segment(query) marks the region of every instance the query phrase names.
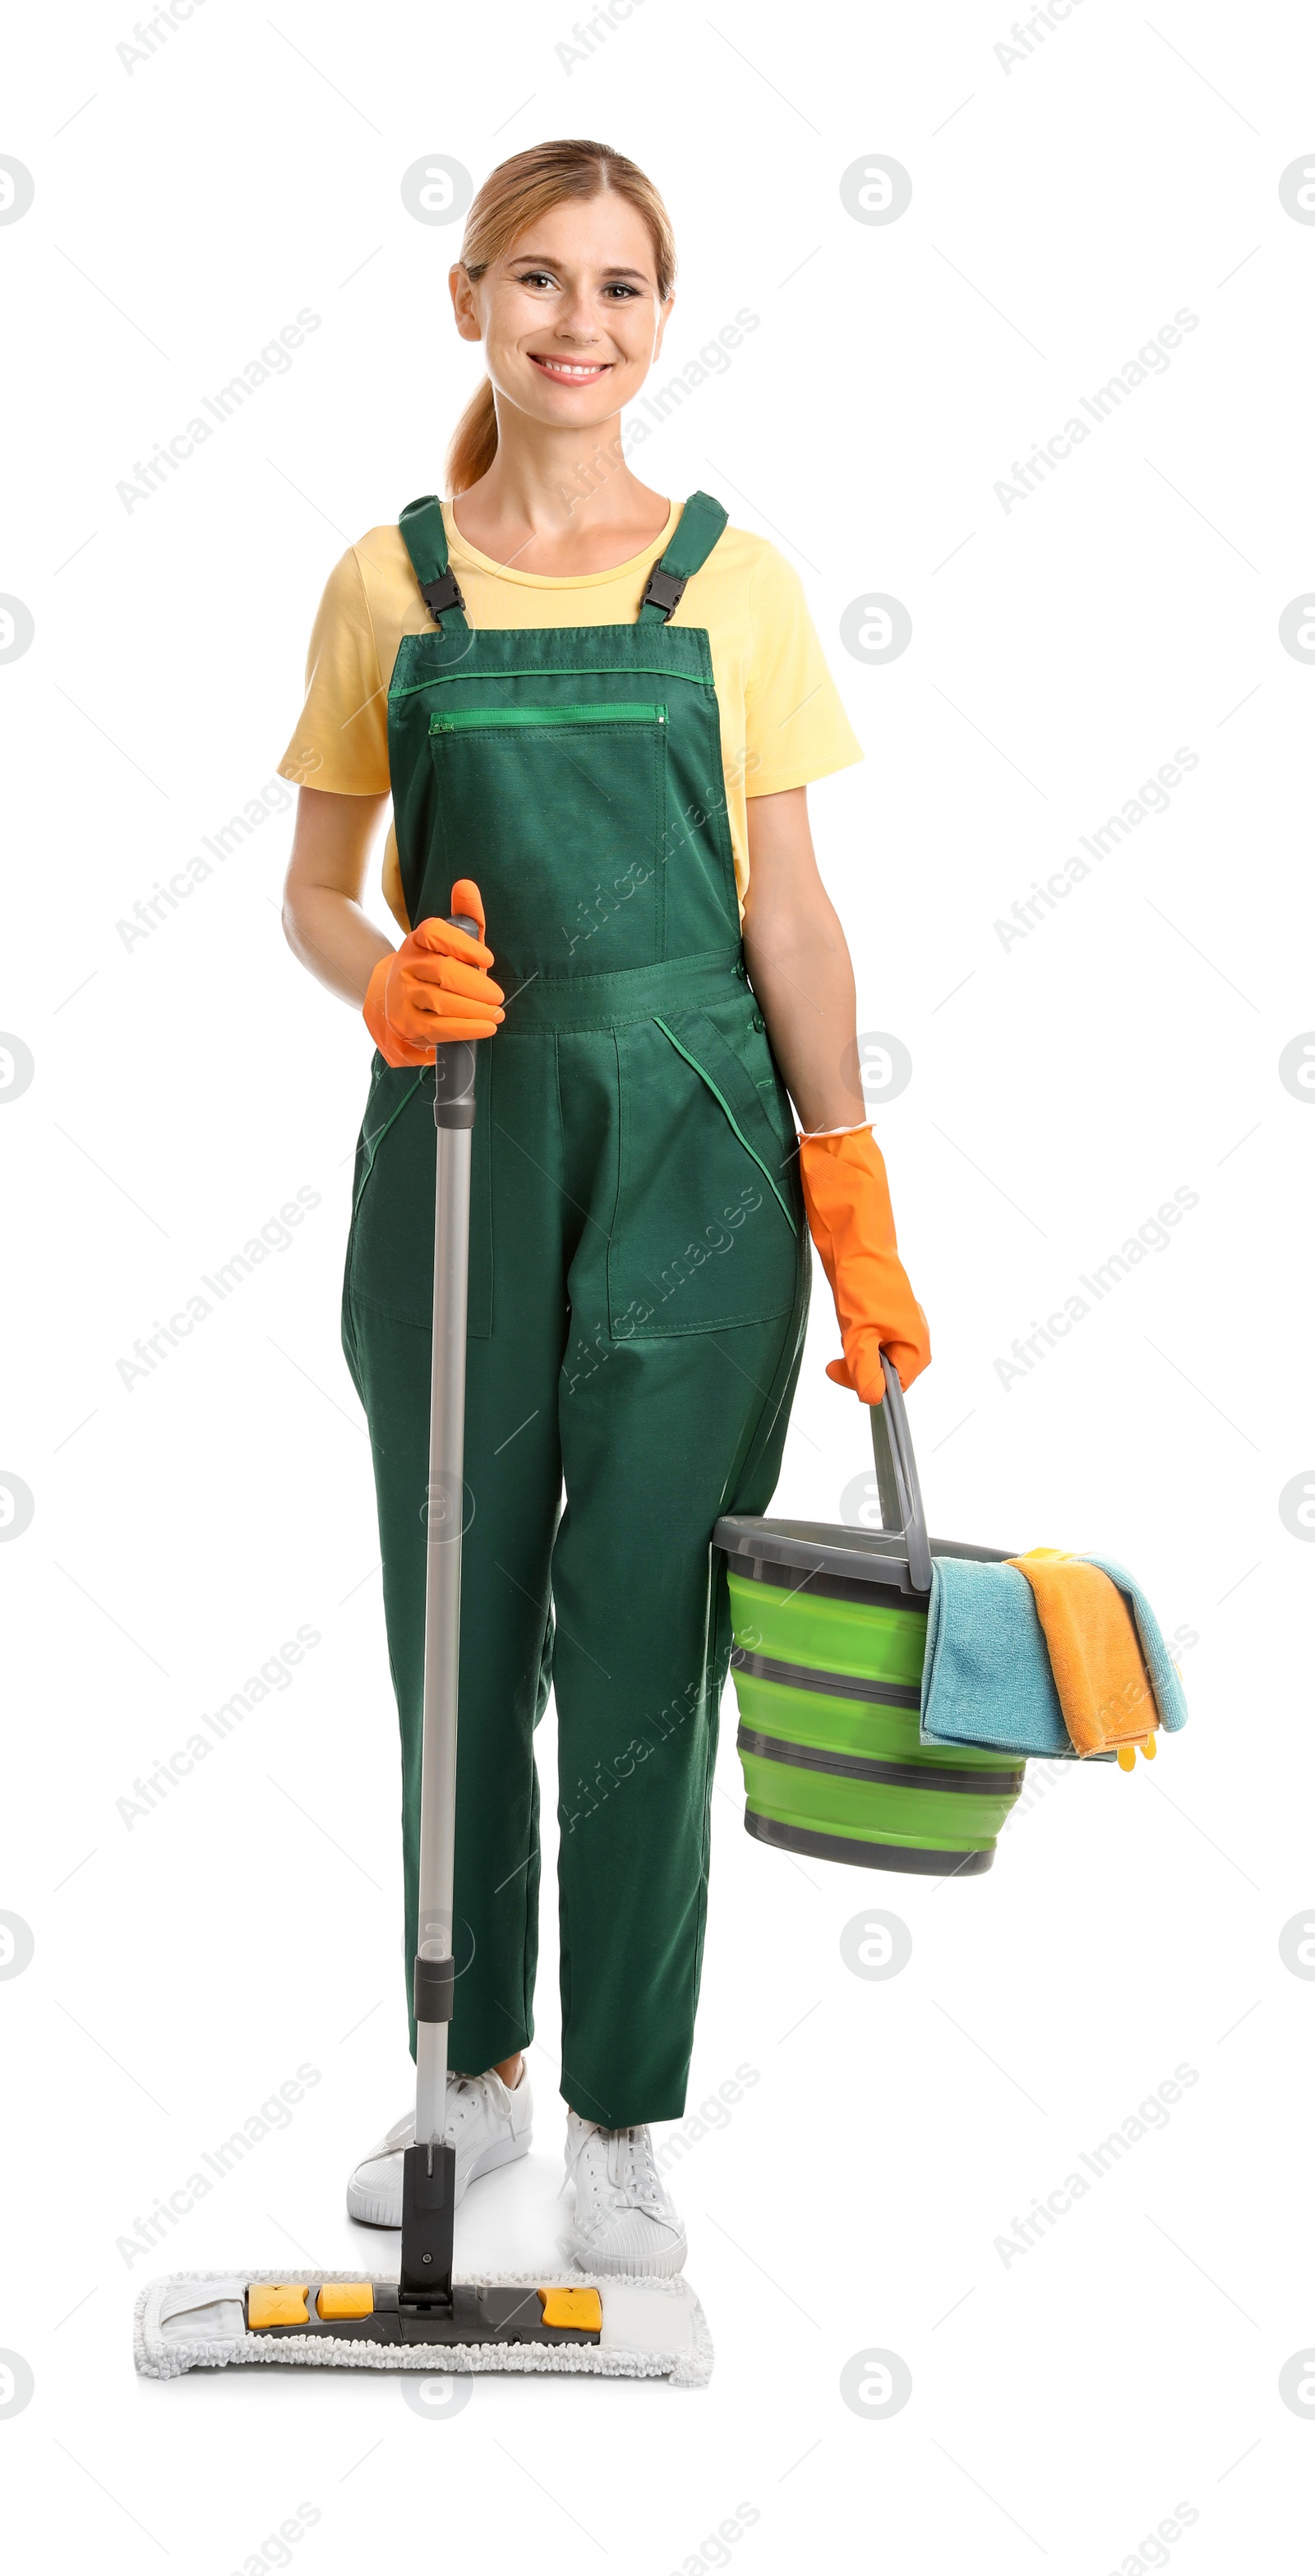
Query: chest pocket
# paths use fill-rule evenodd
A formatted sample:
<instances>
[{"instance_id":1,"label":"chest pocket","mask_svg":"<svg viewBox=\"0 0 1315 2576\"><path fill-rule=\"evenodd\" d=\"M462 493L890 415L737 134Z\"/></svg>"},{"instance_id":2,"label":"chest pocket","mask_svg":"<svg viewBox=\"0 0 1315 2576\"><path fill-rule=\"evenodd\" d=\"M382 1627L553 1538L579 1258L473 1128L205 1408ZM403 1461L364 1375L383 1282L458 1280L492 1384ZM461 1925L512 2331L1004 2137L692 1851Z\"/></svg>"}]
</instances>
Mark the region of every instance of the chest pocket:
<instances>
[{"instance_id":1,"label":"chest pocket","mask_svg":"<svg viewBox=\"0 0 1315 2576\"><path fill-rule=\"evenodd\" d=\"M610 1329L615 1340L665 1338L772 1319L791 1310L804 1242L795 1143L787 1096L747 994L733 1003L626 1024L617 1032L620 1055L620 1156L616 1213L608 1258Z\"/></svg>"},{"instance_id":2,"label":"chest pocket","mask_svg":"<svg viewBox=\"0 0 1315 2576\"><path fill-rule=\"evenodd\" d=\"M667 707L661 703L540 704L438 711L431 717L429 737L435 784L435 850L442 882L425 887L425 908L446 910L450 884L465 874L479 882L489 919L507 924L498 941L500 980L507 984L535 972L581 975L651 964L665 956Z\"/></svg>"}]
</instances>

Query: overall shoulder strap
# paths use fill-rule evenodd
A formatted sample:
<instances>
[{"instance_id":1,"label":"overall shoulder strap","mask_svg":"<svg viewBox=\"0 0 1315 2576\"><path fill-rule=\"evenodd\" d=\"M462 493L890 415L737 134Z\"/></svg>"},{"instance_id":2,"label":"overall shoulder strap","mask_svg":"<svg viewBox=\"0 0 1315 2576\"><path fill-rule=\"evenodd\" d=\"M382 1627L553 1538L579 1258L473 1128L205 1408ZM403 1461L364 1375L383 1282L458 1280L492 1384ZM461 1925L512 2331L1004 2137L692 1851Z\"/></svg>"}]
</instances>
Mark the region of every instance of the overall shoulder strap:
<instances>
[{"instance_id":1,"label":"overall shoulder strap","mask_svg":"<svg viewBox=\"0 0 1315 2576\"><path fill-rule=\"evenodd\" d=\"M641 602L640 622L668 622L680 601L688 581L702 567L727 525L728 513L716 500L699 490L686 501L676 529L660 561L653 567Z\"/></svg>"},{"instance_id":2,"label":"overall shoulder strap","mask_svg":"<svg viewBox=\"0 0 1315 2576\"><path fill-rule=\"evenodd\" d=\"M441 503L437 496L426 495L410 502L400 513L399 525L422 595L440 633L445 619L459 629L465 627L465 604L455 574L450 570L446 532Z\"/></svg>"}]
</instances>

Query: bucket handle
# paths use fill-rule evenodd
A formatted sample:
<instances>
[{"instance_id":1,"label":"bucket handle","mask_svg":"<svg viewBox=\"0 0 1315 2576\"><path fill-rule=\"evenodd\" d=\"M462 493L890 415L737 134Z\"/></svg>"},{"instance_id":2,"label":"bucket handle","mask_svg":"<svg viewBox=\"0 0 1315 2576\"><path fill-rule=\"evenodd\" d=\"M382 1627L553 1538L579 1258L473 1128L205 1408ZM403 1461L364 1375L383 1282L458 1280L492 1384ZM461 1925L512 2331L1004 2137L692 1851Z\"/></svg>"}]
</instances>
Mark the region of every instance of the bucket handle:
<instances>
[{"instance_id":1,"label":"bucket handle","mask_svg":"<svg viewBox=\"0 0 1315 2576\"><path fill-rule=\"evenodd\" d=\"M902 1537L906 1544L910 1582L914 1591L929 1592L932 1578L931 1556L923 1505L902 1388L892 1361L883 1349L881 1359L886 1391L883 1403L870 1408L874 1460L883 1532Z\"/></svg>"}]
</instances>

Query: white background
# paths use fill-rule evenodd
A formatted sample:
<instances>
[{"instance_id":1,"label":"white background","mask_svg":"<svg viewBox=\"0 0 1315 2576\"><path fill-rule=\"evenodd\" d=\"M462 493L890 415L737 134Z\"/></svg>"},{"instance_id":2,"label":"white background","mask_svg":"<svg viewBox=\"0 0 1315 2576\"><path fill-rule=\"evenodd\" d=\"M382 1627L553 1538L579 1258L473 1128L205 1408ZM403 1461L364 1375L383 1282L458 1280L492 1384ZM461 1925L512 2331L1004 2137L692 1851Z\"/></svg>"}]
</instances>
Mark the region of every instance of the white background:
<instances>
[{"instance_id":1,"label":"white background","mask_svg":"<svg viewBox=\"0 0 1315 2576\"><path fill-rule=\"evenodd\" d=\"M33 2401L0 2423L16 2564L353 2570L368 2558L787 2571L806 2563L1016 2571L1294 2563L1315 2431L1281 2402L1278 2373L1311 2333L1309 1984L1281 1963L1280 1929L1313 1903L1307 1620L1312 1559L1279 1518L1279 1492L1311 1465L1309 1162L1315 1122L1278 1077L1279 1050L1312 1024L1308 716L1315 675L1279 643L1278 618L1311 573L1309 305L1315 232L1283 211L1279 175L1307 150L1313 31L1299 10L1087 0L1007 67L1005 10L690 9L647 0L573 63L565 12L206 3L127 69L128 17L74 3L14 25L5 150L33 172L35 204L0 236L11 367L9 512L0 583L36 620L31 649L0 669L11 820L1 1024L31 1048L36 1077L1 1105L7 1219L4 1468L36 1497L32 1526L0 1551L13 1678L0 1904L32 1927L32 1965L0 1985L7 2062L0 2343L34 2372ZM446 313L455 235L405 211L402 171L440 151L475 175L538 137L586 132L629 151L666 192L683 260L663 379L747 304L762 325L636 459L664 494L706 486L796 561L867 762L813 792L818 848L856 957L861 1027L902 1037L914 1079L879 1117L908 1266L931 1317L937 1361L910 1401L934 1531L997 1544L1099 1546L1135 1568L1183 1653L1193 1725L1138 1772L1041 1776L985 1880L944 1886L773 1856L745 1837L729 1697L717 1786L712 1913L689 2114L743 2064L759 2079L674 2175L718 2358L711 2388L482 2381L451 2420L421 2421L389 2377L233 2372L160 2388L132 2376L131 2301L154 2270L371 2259L342 2213L343 2173L406 2100L395 1764L366 1438L338 1345L338 1286L369 1041L291 961L277 922L286 810L130 949L115 925L268 783L295 724L310 616L342 546L436 482L475 370ZM560 2145L552 1905L545 1902L534 2162L471 2193L458 2253L491 2265L550 2252ZM822 1279L777 1507L829 1520L866 1455L863 1416L822 1374L837 1344ZM130 1828L115 1803L305 1622L322 1642L221 1751ZM131 512L115 488L304 306L323 318L290 367ZM303 1186L321 1202L283 1249L130 1391L115 1363ZM1199 766L1045 924L1006 950L992 926L1185 744ZM1006 1392L993 1364L1180 1186L1200 1205L1062 1344ZM1046 483L1006 513L993 487L1183 306L1199 326ZM116 2243L302 2063L320 2075L300 2108L148 2256ZM1199 2080L1089 2196L1007 2265L994 2243L1180 2064ZM912 645L885 667L848 654L838 624L867 584L907 605ZM850 1973L840 1932L876 1905L911 1927L912 1963L886 1983ZM904 2358L914 2393L897 2417L865 2421L841 2400L844 2364L879 2348ZM908 213L873 227L844 211L841 173L878 151L912 174Z\"/></svg>"}]
</instances>

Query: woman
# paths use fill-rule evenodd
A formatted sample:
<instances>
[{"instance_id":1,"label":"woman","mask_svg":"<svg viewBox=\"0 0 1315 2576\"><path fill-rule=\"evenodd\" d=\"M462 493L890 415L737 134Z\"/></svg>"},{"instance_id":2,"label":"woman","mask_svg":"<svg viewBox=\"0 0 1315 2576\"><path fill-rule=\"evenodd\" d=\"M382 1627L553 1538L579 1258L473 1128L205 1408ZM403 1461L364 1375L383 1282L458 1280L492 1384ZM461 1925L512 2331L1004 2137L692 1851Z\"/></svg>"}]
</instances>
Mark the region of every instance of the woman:
<instances>
[{"instance_id":1,"label":"woman","mask_svg":"<svg viewBox=\"0 0 1315 2576\"><path fill-rule=\"evenodd\" d=\"M303 782L285 905L287 936L304 964L363 1013L377 1048L362 1134L344 1294L344 1347L370 1423L390 1654L401 1723L408 1959L415 1947L434 1151L429 1065L438 1041L479 1038L465 1419L471 1519L463 1547L455 1958L448 2103L459 2185L528 2151L539 1800L531 1739L553 1682L559 1723L562 2073L577 2260L596 2272L673 2273L684 2263L685 2232L654 2164L648 2124L683 2114L705 1924L711 1772L730 1642L726 1588L709 1546L718 1513L763 1511L775 1486L804 1333L809 1269L804 1204L837 1299L845 1356L830 1372L867 1402L880 1400L883 1343L907 1384L929 1358L925 1323L898 1260L882 1168L858 1088L852 967L810 847L805 784L859 757L791 569L702 494L678 508L642 485L623 458L618 421L657 358L672 305L675 258L666 210L643 173L604 146L545 143L498 167L475 199L451 284L458 333L482 344L488 378L461 421L448 464L453 503L420 502L352 548L330 578L311 642L306 707L281 773ZM399 2224L404 2118L352 2174L348 2209L367 2223ZM371 839L391 790L384 891L405 936L394 950L359 908ZM479 921L478 940L447 925L448 911Z\"/></svg>"}]
</instances>

